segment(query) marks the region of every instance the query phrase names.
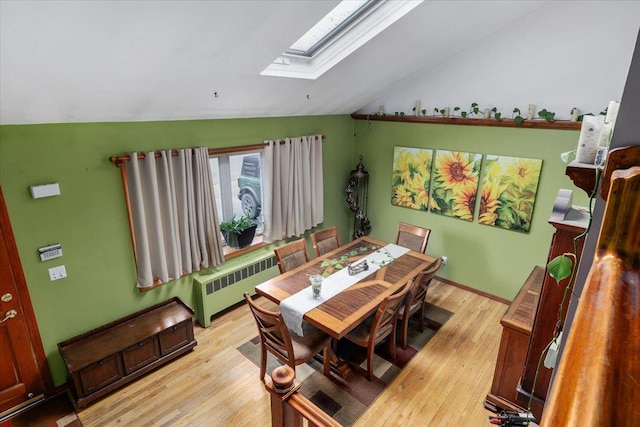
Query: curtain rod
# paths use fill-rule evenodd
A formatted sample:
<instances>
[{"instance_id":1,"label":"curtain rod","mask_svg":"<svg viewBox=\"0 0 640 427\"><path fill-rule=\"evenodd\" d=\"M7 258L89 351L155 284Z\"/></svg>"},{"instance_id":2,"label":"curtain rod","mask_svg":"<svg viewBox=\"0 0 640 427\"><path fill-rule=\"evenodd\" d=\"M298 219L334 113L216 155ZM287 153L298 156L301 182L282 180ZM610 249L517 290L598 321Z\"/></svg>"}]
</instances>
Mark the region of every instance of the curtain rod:
<instances>
[{"instance_id":1,"label":"curtain rod","mask_svg":"<svg viewBox=\"0 0 640 427\"><path fill-rule=\"evenodd\" d=\"M265 143L256 144L233 147L215 148L208 149L208 153L210 156L214 155L229 154L227 153L238 152L251 151L263 149ZM122 163L132 160L128 154L124 156L113 156L109 157L109 161L119 167ZM144 160L147 156L141 153L137 155L138 160ZM172 151L171 157L178 157L178 151ZM277 141L282 145L286 142L284 139L278 139ZM154 158L159 158L161 154L156 153ZM322 135L322 140L326 139L326 135Z\"/></svg>"}]
</instances>

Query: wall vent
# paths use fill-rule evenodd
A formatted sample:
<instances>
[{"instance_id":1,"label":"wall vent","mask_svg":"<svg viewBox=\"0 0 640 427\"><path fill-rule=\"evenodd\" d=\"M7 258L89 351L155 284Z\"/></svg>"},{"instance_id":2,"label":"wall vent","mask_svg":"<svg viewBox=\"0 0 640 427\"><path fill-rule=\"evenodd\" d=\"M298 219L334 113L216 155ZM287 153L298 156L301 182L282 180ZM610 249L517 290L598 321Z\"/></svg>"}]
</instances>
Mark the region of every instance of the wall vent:
<instances>
[{"instance_id":1,"label":"wall vent","mask_svg":"<svg viewBox=\"0 0 640 427\"><path fill-rule=\"evenodd\" d=\"M242 268L239 270L218 278L206 284L206 294L209 295L222 289L232 285L277 265L277 261L275 256L271 257Z\"/></svg>"}]
</instances>

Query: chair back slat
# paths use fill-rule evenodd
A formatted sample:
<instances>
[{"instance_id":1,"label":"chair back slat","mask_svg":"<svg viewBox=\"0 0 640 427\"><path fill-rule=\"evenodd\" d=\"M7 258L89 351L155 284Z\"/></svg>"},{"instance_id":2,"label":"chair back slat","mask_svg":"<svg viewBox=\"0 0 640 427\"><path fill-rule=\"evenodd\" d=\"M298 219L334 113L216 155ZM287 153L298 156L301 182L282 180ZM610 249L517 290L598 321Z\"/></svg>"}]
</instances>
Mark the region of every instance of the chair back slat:
<instances>
[{"instance_id":1,"label":"chair back slat","mask_svg":"<svg viewBox=\"0 0 640 427\"><path fill-rule=\"evenodd\" d=\"M320 256L333 250L337 249L340 245L336 237L332 236L318 242L316 246L317 248L316 256Z\"/></svg>"},{"instance_id":2,"label":"chair back slat","mask_svg":"<svg viewBox=\"0 0 640 427\"><path fill-rule=\"evenodd\" d=\"M309 261L309 253L304 239L300 239L289 243L274 250L279 268L281 273L284 273L293 269Z\"/></svg>"},{"instance_id":3,"label":"chair back slat","mask_svg":"<svg viewBox=\"0 0 640 427\"><path fill-rule=\"evenodd\" d=\"M291 337L284 321L280 313L267 310L255 304L250 297L245 297L257 323L259 336L264 345L274 350L283 356L287 360L280 358L287 363L290 360L295 360Z\"/></svg>"},{"instance_id":4,"label":"chair back slat","mask_svg":"<svg viewBox=\"0 0 640 427\"><path fill-rule=\"evenodd\" d=\"M290 332L280 312L275 312L262 308L254 302L248 292L244 292L244 296L257 323L261 347L260 379L264 381L266 369L266 362L267 350L284 363L290 366L295 371L295 366L308 361L318 353L323 352L323 372L325 376L330 376L331 344L331 337L315 328L309 326L303 337ZM294 347L298 353L298 358L294 351Z\"/></svg>"},{"instance_id":5,"label":"chair back slat","mask_svg":"<svg viewBox=\"0 0 640 427\"><path fill-rule=\"evenodd\" d=\"M401 222L399 222L395 242L398 245L414 250L418 252L425 253L431 230L427 228L417 226Z\"/></svg>"},{"instance_id":6,"label":"chair back slat","mask_svg":"<svg viewBox=\"0 0 640 427\"><path fill-rule=\"evenodd\" d=\"M417 304L423 304L430 284L432 280L442 263L442 261L439 257L435 262L430 265L427 269L418 274L413 281L406 299L404 312L411 316L413 309Z\"/></svg>"},{"instance_id":7,"label":"chair back slat","mask_svg":"<svg viewBox=\"0 0 640 427\"><path fill-rule=\"evenodd\" d=\"M316 257L323 255L341 246L337 226L333 226L316 232L311 235L311 238L313 245L314 252Z\"/></svg>"},{"instance_id":8,"label":"chair back slat","mask_svg":"<svg viewBox=\"0 0 640 427\"><path fill-rule=\"evenodd\" d=\"M385 298L377 310L371 329L370 336L374 336L375 343L377 342L386 336L389 330L393 328L398 315L398 311L404 302L409 290L409 284L405 284L405 286L399 291Z\"/></svg>"}]
</instances>

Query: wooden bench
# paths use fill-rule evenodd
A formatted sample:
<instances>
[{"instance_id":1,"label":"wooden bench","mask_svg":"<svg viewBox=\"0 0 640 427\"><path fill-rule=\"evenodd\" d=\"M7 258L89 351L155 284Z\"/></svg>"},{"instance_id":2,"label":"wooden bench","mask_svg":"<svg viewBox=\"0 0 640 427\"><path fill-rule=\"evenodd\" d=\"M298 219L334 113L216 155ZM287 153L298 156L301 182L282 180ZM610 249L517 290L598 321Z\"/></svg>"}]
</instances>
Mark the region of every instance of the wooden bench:
<instances>
[{"instance_id":1,"label":"wooden bench","mask_svg":"<svg viewBox=\"0 0 640 427\"><path fill-rule=\"evenodd\" d=\"M189 351L198 344L194 339L193 320L194 311L177 297L150 307L65 341L57 344L67 368L71 387L77 406L84 407L93 401Z\"/></svg>"}]
</instances>

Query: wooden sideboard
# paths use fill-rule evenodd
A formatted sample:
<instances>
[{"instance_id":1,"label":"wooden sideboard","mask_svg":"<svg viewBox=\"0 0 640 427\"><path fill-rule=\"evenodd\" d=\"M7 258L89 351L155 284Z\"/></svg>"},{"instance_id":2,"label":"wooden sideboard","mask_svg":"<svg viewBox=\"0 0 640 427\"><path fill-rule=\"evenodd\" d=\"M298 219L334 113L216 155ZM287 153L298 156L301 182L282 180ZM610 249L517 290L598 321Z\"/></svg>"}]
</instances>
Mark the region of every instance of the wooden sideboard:
<instances>
[{"instance_id":1,"label":"wooden sideboard","mask_svg":"<svg viewBox=\"0 0 640 427\"><path fill-rule=\"evenodd\" d=\"M194 311L177 297L140 311L65 341L57 345L68 370L71 388L78 407L84 407L93 401L189 351L198 343L194 340L193 319Z\"/></svg>"},{"instance_id":2,"label":"wooden sideboard","mask_svg":"<svg viewBox=\"0 0 640 427\"><path fill-rule=\"evenodd\" d=\"M519 292L501 319L503 330L492 386L484 402L485 407L494 412L505 410L520 412L525 410L516 398L516 389L522 373L529 343L534 317L545 273L544 267L535 266Z\"/></svg>"},{"instance_id":3,"label":"wooden sideboard","mask_svg":"<svg viewBox=\"0 0 640 427\"><path fill-rule=\"evenodd\" d=\"M542 414L553 371L542 364L536 378L536 373L540 359L546 346L550 343L555 333L559 318L559 312L567 287L571 292L574 282L569 283L569 278L562 280L559 284L546 272L543 283L532 329L527 353L521 379L517 389L517 399L521 407L527 408L531 400L531 412L537 420L541 419ZM557 206L566 204L568 200L562 200L559 194L549 221L555 229L548 256L547 262L562 254L574 252L574 240L586 230L589 220L589 212L584 208L579 208L569 205L567 210L556 209ZM581 254L585 238L582 237L575 242L578 260ZM559 322L564 322L566 316L568 300L568 296Z\"/></svg>"}]
</instances>

